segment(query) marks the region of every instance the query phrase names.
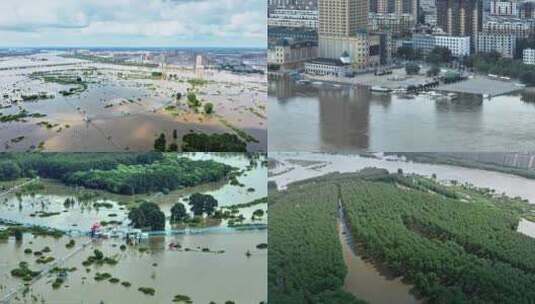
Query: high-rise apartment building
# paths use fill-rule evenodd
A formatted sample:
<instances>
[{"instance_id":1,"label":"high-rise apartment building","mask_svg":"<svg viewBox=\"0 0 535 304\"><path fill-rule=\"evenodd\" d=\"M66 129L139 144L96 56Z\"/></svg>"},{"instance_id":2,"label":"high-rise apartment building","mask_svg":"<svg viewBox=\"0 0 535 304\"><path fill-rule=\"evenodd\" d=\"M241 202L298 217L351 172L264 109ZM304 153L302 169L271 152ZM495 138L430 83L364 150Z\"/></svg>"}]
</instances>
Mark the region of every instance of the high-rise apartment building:
<instances>
[{"instance_id":1,"label":"high-rise apartment building","mask_svg":"<svg viewBox=\"0 0 535 304\"><path fill-rule=\"evenodd\" d=\"M268 0L268 9L270 12L276 9L302 10L317 10L317 8L318 0Z\"/></svg>"},{"instance_id":2,"label":"high-rise apartment building","mask_svg":"<svg viewBox=\"0 0 535 304\"><path fill-rule=\"evenodd\" d=\"M371 13L384 14L392 14L401 15L410 14L415 22L417 18L418 10L418 0L371 0L369 3L369 8Z\"/></svg>"},{"instance_id":3,"label":"high-rise apartment building","mask_svg":"<svg viewBox=\"0 0 535 304\"><path fill-rule=\"evenodd\" d=\"M366 30L368 25L368 0L318 0L319 14L319 35L347 37L352 37L356 36L358 31Z\"/></svg>"},{"instance_id":4,"label":"high-rise apartment building","mask_svg":"<svg viewBox=\"0 0 535 304\"><path fill-rule=\"evenodd\" d=\"M319 57L324 59L337 60L343 57L351 64L354 69L359 69L379 64L379 48L380 39L376 39L368 33L368 0L318 0L319 16L319 25L318 29L319 39Z\"/></svg>"},{"instance_id":5,"label":"high-rise apartment building","mask_svg":"<svg viewBox=\"0 0 535 304\"><path fill-rule=\"evenodd\" d=\"M518 9L517 1L515 0L507 1L497 0L493 0L491 1L490 2L490 15L503 16L518 16L519 12Z\"/></svg>"},{"instance_id":6,"label":"high-rise apartment building","mask_svg":"<svg viewBox=\"0 0 535 304\"><path fill-rule=\"evenodd\" d=\"M437 0L437 25L447 34L453 36L471 36L472 48L475 48L475 43L477 40L478 32L481 32L482 28L482 4L481 0Z\"/></svg>"}]
</instances>

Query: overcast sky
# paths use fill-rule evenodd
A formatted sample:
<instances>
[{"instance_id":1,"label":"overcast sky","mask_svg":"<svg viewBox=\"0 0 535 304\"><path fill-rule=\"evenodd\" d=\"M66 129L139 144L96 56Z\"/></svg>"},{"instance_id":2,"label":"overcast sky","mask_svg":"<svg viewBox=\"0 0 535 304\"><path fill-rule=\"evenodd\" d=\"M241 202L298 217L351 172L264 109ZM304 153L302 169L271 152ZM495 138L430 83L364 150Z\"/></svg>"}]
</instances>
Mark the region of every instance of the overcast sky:
<instances>
[{"instance_id":1,"label":"overcast sky","mask_svg":"<svg viewBox=\"0 0 535 304\"><path fill-rule=\"evenodd\" d=\"M52 46L225 46L266 47L266 0L0 0L0 47Z\"/></svg>"}]
</instances>

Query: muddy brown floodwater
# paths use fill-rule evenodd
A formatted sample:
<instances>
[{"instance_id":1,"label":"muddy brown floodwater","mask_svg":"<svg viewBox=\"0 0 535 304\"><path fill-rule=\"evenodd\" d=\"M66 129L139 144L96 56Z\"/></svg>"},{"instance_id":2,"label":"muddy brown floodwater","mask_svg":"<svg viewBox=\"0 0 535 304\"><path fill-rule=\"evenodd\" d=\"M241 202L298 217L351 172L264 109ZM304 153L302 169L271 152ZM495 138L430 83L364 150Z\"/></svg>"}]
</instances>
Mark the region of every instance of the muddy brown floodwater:
<instances>
[{"instance_id":1,"label":"muddy brown floodwater","mask_svg":"<svg viewBox=\"0 0 535 304\"><path fill-rule=\"evenodd\" d=\"M344 260L348 271L344 283L343 289L357 297L373 304L388 304L392 303L401 304L417 304L422 302L414 297L410 292L412 286L404 283L400 277L395 278L391 278L383 274L371 263L362 259L361 257L357 255L353 240L343 216L338 217L338 229L340 242L342 246Z\"/></svg>"},{"instance_id":2,"label":"muddy brown floodwater","mask_svg":"<svg viewBox=\"0 0 535 304\"><path fill-rule=\"evenodd\" d=\"M15 115L24 109L32 114L42 114L42 117L28 117L14 121L0 122L0 151L24 151L28 150L97 152L118 151L141 151L152 150L154 141L160 133L166 134L169 144L174 130L178 132L178 146L182 136L192 131L200 133L234 133L242 131L256 139L247 143L248 151L267 151L266 78L262 75L239 75L224 71L213 71L203 77L206 83L195 87L197 97L205 103L209 102L214 105L214 114L206 115L187 106L186 97L176 100L176 92L184 94L194 86L188 82L199 77L191 70L174 67L169 71L177 74L179 79L158 79L150 76L155 69L99 63L60 57L61 53L51 53L9 58L0 63L0 115ZM63 96L59 92L74 87L48 81L31 73L42 73L72 77L82 77L87 89L78 94ZM43 92L52 98L24 102L22 96L29 96ZM31 64L34 58L46 58L50 64L69 64L65 66L42 66ZM7 69L12 67L21 67L18 69Z\"/></svg>"}]
</instances>

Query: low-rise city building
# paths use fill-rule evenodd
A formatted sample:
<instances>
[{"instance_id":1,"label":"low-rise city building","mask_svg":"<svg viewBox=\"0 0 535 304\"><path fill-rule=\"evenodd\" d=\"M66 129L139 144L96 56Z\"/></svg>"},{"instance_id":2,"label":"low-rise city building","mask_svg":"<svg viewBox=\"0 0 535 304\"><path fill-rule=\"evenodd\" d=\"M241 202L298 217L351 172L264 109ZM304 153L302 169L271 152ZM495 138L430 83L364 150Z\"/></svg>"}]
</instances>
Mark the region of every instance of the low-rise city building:
<instances>
[{"instance_id":1,"label":"low-rise city building","mask_svg":"<svg viewBox=\"0 0 535 304\"><path fill-rule=\"evenodd\" d=\"M315 75L324 76L346 76L352 72L352 67L350 63L344 62L340 59L317 58L313 60L308 61L304 64L306 73Z\"/></svg>"},{"instance_id":2,"label":"low-rise city building","mask_svg":"<svg viewBox=\"0 0 535 304\"><path fill-rule=\"evenodd\" d=\"M319 57L318 56L318 48L317 43L312 41L304 42L294 42L287 40L282 40L279 44L275 45L269 46L268 51L268 64L273 65L277 65L284 69L302 68L305 61Z\"/></svg>"},{"instance_id":3,"label":"low-rise city building","mask_svg":"<svg viewBox=\"0 0 535 304\"><path fill-rule=\"evenodd\" d=\"M535 49L528 48L523 50L523 62L524 64L535 65Z\"/></svg>"},{"instance_id":4,"label":"low-rise city building","mask_svg":"<svg viewBox=\"0 0 535 304\"><path fill-rule=\"evenodd\" d=\"M504 57L509 58L513 58L515 53L516 47L516 36L511 34L491 33L487 33L483 32L478 35L478 39L476 48L477 52L489 53L490 52L495 51L499 53Z\"/></svg>"},{"instance_id":5,"label":"low-rise city building","mask_svg":"<svg viewBox=\"0 0 535 304\"><path fill-rule=\"evenodd\" d=\"M412 41L414 49L420 49L424 54L430 52L435 46L444 47L448 48L451 52L453 56L458 57L466 56L470 55L470 36L454 36L442 35L420 34L417 33L412 35Z\"/></svg>"},{"instance_id":6,"label":"low-rise city building","mask_svg":"<svg viewBox=\"0 0 535 304\"><path fill-rule=\"evenodd\" d=\"M356 69L362 69L379 65L380 61L379 56L379 47L370 47L379 44L380 40L376 38L370 38L369 33L360 33L356 35L347 37L341 36L328 36L324 35L319 37L319 56L322 58L335 59L339 58L342 54L347 53L352 65Z\"/></svg>"}]
</instances>

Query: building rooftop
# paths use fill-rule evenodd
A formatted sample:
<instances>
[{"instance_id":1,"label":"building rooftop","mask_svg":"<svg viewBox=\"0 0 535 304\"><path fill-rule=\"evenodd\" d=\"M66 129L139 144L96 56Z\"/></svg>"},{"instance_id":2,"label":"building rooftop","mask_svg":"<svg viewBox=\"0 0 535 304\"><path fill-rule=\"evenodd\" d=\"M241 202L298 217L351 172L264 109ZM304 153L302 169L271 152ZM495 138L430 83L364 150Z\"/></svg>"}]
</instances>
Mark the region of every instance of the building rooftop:
<instances>
[{"instance_id":1,"label":"building rooftop","mask_svg":"<svg viewBox=\"0 0 535 304\"><path fill-rule=\"evenodd\" d=\"M343 66L350 65L344 63L340 60L339 59L321 58L317 58L309 61L308 62L308 63L321 64L337 66Z\"/></svg>"}]
</instances>

